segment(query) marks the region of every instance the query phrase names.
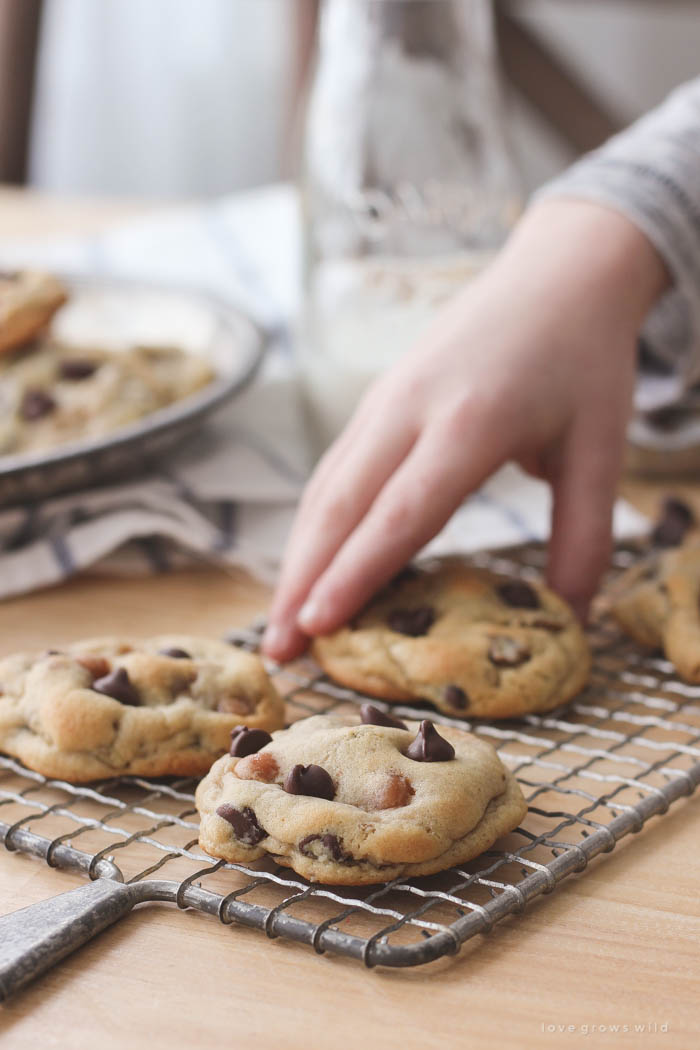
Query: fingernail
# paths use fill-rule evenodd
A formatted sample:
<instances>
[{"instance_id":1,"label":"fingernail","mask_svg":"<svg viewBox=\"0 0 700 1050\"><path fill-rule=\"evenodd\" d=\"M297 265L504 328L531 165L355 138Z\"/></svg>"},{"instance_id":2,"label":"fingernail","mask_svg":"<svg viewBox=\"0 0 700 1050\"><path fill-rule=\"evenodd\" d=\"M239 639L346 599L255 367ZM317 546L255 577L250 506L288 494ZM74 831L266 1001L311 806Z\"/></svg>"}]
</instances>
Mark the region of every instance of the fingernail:
<instances>
[{"instance_id":1,"label":"fingernail","mask_svg":"<svg viewBox=\"0 0 700 1050\"><path fill-rule=\"evenodd\" d=\"M316 628L316 624L321 612L321 608L319 602L312 598L304 603L297 616L297 623L303 630L312 633Z\"/></svg>"},{"instance_id":2,"label":"fingernail","mask_svg":"<svg viewBox=\"0 0 700 1050\"><path fill-rule=\"evenodd\" d=\"M270 623L267 626L262 639L262 648L272 654L284 648L284 644L290 633L285 630L276 623Z\"/></svg>"}]
</instances>

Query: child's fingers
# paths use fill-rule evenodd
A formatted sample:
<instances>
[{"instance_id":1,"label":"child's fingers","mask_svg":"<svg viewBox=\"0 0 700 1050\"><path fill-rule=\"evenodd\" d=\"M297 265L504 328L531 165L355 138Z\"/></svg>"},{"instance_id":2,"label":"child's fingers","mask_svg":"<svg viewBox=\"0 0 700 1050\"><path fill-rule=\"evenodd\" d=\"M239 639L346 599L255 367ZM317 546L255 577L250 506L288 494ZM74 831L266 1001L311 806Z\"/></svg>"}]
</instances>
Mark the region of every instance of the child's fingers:
<instances>
[{"instance_id":1,"label":"child's fingers","mask_svg":"<svg viewBox=\"0 0 700 1050\"><path fill-rule=\"evenodd\" d=\"M590 601L609 562L611 548L612 514L622 455L621 440L615 435L606 435L604 427L595 431L590 425L572 434L566 445L556 477L552 480L553 493L552 534L549 546L548 581L553 588L570 602L582 620L586 618Z\"/></svg>"},{"instance_id":2,"label":"child's fingers","mask_svg":"<svg viewBox=\"0 0 700 1050\"><path fill-rule=\"evenodd\" d=\"M425 431L326 570L315 583L298 619L300 626L310 634L328 633L346 621L428 541L437 533L466 496L508 457L509 451L505 430L493 420L477 424L476 417L465 427L433 426Z\"/></svg>"},{"instance_id":3,"label":"child's fingers","mask_svg":"<svg viewBox=\"0 0 700 1050\"><path fill-rule=\"evenodd\" d=\"M337 454L333 450L319 469L322 479L320 484L314 476L302 502L285 555L280 580L270 613L264 644L265 652L278 659L289 659L303 649L307 640L296 625L296 617L314 582L330 562L347 537L366 513L376 495L409 451L414 440L414 432L404 419L384 413L360 428L350 427L355 436L353 443L343 439Z\"/></svg>"}]
</instances>

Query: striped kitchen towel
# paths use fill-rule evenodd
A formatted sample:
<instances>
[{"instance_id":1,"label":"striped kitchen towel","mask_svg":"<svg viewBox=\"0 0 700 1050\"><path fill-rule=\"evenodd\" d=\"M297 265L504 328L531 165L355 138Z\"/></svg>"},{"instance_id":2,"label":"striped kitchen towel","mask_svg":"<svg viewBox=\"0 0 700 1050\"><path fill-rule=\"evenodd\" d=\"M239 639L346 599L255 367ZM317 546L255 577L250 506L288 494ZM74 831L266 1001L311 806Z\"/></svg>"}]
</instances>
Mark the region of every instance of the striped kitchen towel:
<instances>
[{"instance_id":1,"label":"striped kitchen towel","mask_svg":"<svg viewBox=\"0 0 700 1050\"><path fill-rule=\"evenodd\" d=\"M293 191L287 187L271 187L208 204L170 211L97 236L38 242L0 241L0 266L36 265L74 274L137 278L176 287L204 289L245 308L268 333L271 348L262 371L246 392L218 413L194 438L145 474L130 481L53 498L31 507L0 510L0 598L51 585L87 567L114 573L155 573L200 560L244 568L271 583L309 466L290 330L299 302L297 209ZM550 505L549 488L509 465L497 474L461 508L429 548L431 553L479 550L548 537ZM615 511L615 532L620 537L640 534L649 523L622 500Z\"/></svg>"}]
</instances>

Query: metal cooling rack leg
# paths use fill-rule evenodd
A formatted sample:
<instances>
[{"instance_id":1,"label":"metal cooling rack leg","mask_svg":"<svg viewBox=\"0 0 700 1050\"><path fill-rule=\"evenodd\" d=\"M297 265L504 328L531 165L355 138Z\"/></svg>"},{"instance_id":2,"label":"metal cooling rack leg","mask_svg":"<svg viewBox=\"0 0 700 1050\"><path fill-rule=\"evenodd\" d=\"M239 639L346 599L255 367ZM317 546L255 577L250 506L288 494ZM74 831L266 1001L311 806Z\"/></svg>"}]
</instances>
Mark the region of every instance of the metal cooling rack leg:
<instances>
[{"instance_id":1,"label":"metal cooling rack leg","mask_svg":"<svg viewBox=\"0 0 700 1050\"><path fill-rule=\"evenodd\" d=\"M8 997L20 988L128 913L142 897L134 887L110 879L100 878L93 882L0 918L0 1001Z\"/></svg>"}]
</instances>

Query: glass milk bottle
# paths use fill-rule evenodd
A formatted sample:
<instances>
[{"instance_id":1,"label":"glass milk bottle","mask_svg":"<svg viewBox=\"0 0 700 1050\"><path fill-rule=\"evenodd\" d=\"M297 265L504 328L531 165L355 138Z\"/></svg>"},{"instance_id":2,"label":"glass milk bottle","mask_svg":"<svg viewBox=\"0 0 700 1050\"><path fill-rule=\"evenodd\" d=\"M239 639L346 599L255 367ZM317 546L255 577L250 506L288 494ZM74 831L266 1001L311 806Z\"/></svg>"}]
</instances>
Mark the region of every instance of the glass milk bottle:
<instances>
[{"instance_id":1,"label":"glass milk bottle","mask_svg":"<svg viewBox=\"0 0 700 1050\"><path fill-rule=\"evenodd\" d=\"M302 173L305 301L299 336L300 370L312 434L318 454L340 432L368 383L397 359L426 327L442 303L479 271L502 243L520 208L520 189L511 160L501 111L491 0L323 0L315 70L307 106Z\"/></svg>"}]
</instances>

